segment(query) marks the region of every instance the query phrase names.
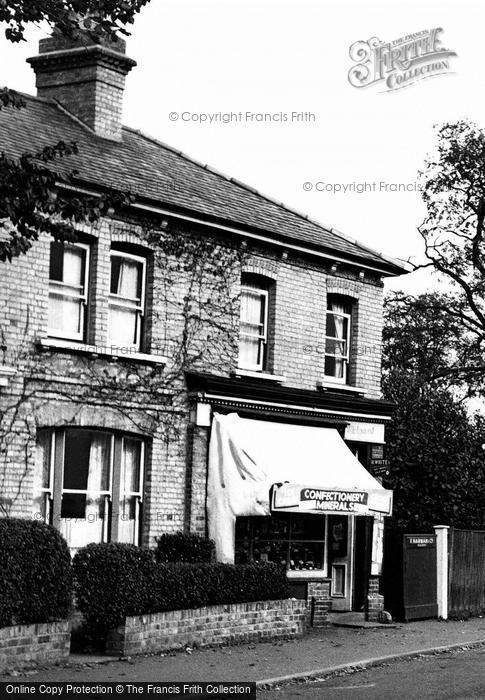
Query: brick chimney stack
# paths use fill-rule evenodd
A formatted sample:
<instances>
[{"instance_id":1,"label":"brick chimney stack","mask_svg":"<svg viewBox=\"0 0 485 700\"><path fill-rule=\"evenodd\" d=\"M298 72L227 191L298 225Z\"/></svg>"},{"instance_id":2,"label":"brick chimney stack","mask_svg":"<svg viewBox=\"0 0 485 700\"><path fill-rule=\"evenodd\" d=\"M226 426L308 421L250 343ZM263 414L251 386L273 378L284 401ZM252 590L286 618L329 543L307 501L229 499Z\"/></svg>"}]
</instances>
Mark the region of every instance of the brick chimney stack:
<instances>
[{"instance_id":1,"label":"brick chimney stack","mask_svg":"<svg viewBox=\"0 0 485 700\"><path fill-rule=\"evenodd\" d=\"M50 37L39 42L39 55L27 59L36 74L37 93L39 97L54 99L81 120L101 137L119 142L122 137L122 116L123 96L126 75L137 63L125 55L125 40L119 39L115 42L106 39L98 44L86 36L74 41L66 38L56 31Z\"/></svg>"}]
</instances>

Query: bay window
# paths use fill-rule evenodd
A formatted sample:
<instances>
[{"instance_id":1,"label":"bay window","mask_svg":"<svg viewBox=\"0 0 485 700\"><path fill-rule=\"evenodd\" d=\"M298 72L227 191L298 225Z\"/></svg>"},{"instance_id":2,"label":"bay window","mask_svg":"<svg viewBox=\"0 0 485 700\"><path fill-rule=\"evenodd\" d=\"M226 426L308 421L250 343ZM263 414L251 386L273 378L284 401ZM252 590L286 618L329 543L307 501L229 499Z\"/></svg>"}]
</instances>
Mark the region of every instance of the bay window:
<instances>
[{"instance_id":1,"label":"bay window","mask_svg":"<svg viewBox=\"0 0 485 700\"><path fill-rule=\"evenodd\" d=\"M142 342L142 326L145 303L145 292L146 262L145 258L116 250L112 250L110 260L111 273L110 279L108 344L120 347L129 348L140 351Z\"/></svg>"},{"instance_id":2,"label":"bay window","mask_svg":"<svg viewBox=\"0 0 485 700\"><path fill-rule=\"evenodd\" d=\"M81 341L85 341L85 320L88 297L89 257L89 246L81 243L65 243L53 241L50 246L49 296L48 313L48 334L52 337Z\"/></svg>"},{"instance_id":3,"label":"bay window","mask_svg":"<svg viewBox=\"0 0 485 700\"><path fill-rule=\"evenodd\" d=\"M39 430L37 445L36 466L34 477L34 517L54 525L66 539L72 552L89 543L115 541L139 544L139 532L143 484L143 470L144 442L138 439L105 431L80 428L69 428L58 430Z\"/></svg>"},{"instance_id":4,"label":"bay window","mask_svg":"<svg viewBox=\"0 0 485 700\"><path fill-rule=\"evenodd\" d=\"M348 382L348 369L350 354L351 305L345 298L329 295L328 299L326 317L325 356L325 366L324 371L325 377L335 382L344 383Z\"/></svg>"},{"instance_id":5,"label":"bay window","mask_svg":"<svg viewBox=\"0 0 485 700\"><path fill-rule=\"evenodd\" d=\"M266 370L268 333L268 290L257 284L243 281L241 292L240 319L239 366L242 370L262 371Z\"/></svg>"}]
</instances>

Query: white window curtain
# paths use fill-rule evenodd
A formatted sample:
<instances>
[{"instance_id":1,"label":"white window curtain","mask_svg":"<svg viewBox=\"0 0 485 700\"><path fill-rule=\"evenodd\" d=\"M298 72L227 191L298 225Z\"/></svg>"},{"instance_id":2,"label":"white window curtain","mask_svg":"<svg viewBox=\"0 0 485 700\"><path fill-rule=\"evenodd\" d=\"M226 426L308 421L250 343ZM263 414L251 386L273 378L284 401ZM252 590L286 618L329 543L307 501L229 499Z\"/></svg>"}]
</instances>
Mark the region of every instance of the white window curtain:
<instances>
[{"instance_id":1,"label":"white window curtain","mask_svg":"<svg viewBox=\"0 0 485 700\"><path fill-rule=\"evenodd\" d=\"M141 497L141 454L142 448L139 440L124 438L123 445L120 486L120 506L118 536L118 540L125 543L138 544L139 505Z\"/></svg>"},{"instance_id":2,"label":"white window curtain","mask_svg":"<svg viewBox=\"0 0 485 700\"><path fill-rule=\"evenodd\" d=\"M35 459L32 515L35 520L49 521L48 502L48 497L52 495L50 492L51 470L51 451L52 433L49 431L41 431L38 435Z\"/></svg>"},{"instance_id":3,"label":"white window curtain","mask_svg":"<svg viewBox=\"0 0 485 700\"><path fill-rule=\"evenodd\" d=\"M350 310L348 305L343 301L332 299L329 304L326 320L327 327L326 338L325 375L343 382L346 380L348 359L349 325L349 316Z\"/></svg>"},{"instance_id":4,"label":"white window curtain","mask_svg":"<svg viewBox=\"0 0 485 700\"><path fill-rule=\"evenodd\" d=\"M263 369L263 360L264 346L266 339L267 330L266 325L266 307L267 299L266 292L257 286L244 286L241 291L240 332L239 365L242 368L253 370Z\"/></svg>"},{"instance_id":5,"label":"white window curtain","mask_svg":"<svg viewBox=\"0 0 485 700\"><path fill-rule=\"evenodd\" d=\"M50 280L49 295L49 312L48 325L50 333L62 337L74 339L80 339L83 332L84 309L85 299L85 281L87 261L87 249L83 247L66 246L63 253L62 268L62 280Z\"/></svg>"},{"instance_id":6,"label":"white window curtain","mask_svg":"<svg viewBox=\"0 0 485 700\"><path fill-rule=\"evenodd\" d=\"M120 261L120 267L116 294L127 299L135 300L139 301L139 296L138 292L140 279L140 264L134 261L125 258Z\"/></svg>"},{"instance_id":7,"label":"white window curtain","mask_svg":"<svg viewBox=\"0 0 485 700\"><path fill-rule=\"evenodd\" d=\"M139 350L140 344L140 322L143 309L143 285L144 265L142 261L113 254L111 268L111 292L109 310L109 343L121 347L133 347Z\"/></svg>"}]
</instances>

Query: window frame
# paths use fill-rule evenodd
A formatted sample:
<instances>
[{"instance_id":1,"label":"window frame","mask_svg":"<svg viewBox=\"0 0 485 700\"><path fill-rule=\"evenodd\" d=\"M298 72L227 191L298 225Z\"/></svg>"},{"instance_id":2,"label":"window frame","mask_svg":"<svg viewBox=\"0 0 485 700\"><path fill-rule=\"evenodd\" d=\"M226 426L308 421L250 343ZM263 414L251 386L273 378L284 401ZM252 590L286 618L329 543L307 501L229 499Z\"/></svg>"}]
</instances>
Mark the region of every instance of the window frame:
<instances>
[{"instance_id":1,"label":"window frame","mask_svg":"<svg viewBox=\"0 0 485 700\"><path fill-rule=\"evenodd\" d=\"M138 546L140 542L140 531L141 513L145 481L145 449L146 445L144 440L124 434L121 437L121 454L124 455L124 449L125 439L136 440L140 443L139 477L138 484L139 489L135 492L121 491L122 478L121 473L123 466L121 463L118 477L120 502L122 498L135 498L135 507L134 530ZM120 503L116 506L120 509Z\"/></svg>"},{"instance_id":2,"label":"window frame","mask_svg":"<svg viewBox=\"0 0 485 700\"><path fill-rule=\"evenodd\" d=\"M102 542L116 542L121 541L118 537L119 529L117 520L120 515L120 504L115 502L115 497L127 497L129 492L121 493L122 467L122 462L124 451L124 439L131 439L140 443L139 471L139 492L129 493L136 498L134 532L135 545L140 546L141 536L142 506L144 497L146 462L146 442L143 437L101 428L96 428L80 426L65 426L61 428L43 428L40 432L49 432L49 487L40 487L39 492L44 494L45 502L45 511L44 522L54 526L57 530L61 529L61 508L63 495L69 493L88 494L86 489L70 489L64 488L65 461L65 448L66 430L83 431L104 434L110 437L109 491L100 491L99 496L104 498L104 513L102 533ZM119 454L119 464L115 462ZM60 469L55 465L62 464ZM39 517L34 512L34 517Z\"/></svg>"},{"instance_id":3,"label":"window frame","mask_svg":"<svg viewBox=\"0 0 485 700\"><path fill-rule=\"evenodd\" d=\"M352 322L351 301L344 300L344 304L349 310L345 312L334 311L329 308L329 304L327 301L325 334L324 338L325 342L324 365L324 377L333 383L348 384L348 379L350 359L351 327ZM337 316L347 320L347 333L345 339L341 339L327 335L328 319L328 315ZM336 360L343 360L344 368L343 377L338 377L325 373L326 357L330 357ZM346 354L329 353L326 348L327 340L345 342L346 346ZM332 303L334 295L330 295L329 303Z\"/></svg>"},{"instance_id":4,"label":"window frame","mask_svg":"<svg viewBox=\"0 0 485 700\"><path fill-rule=\"evenodd\" d=\"M243 364L241 361L241 347L239 344L238 368L243 370L259 372L265 372L267 363L267 351L269 331L269 291L261 284L244 281L241 285L241 303L243 293L256 293L262 298L264 298L264 314L263 323L258 325L263 326L263 332L259 334L258 338L259 342L259 350L260 362L257 364ZM239 335L239 339L245 337L254 340L256 336L251 335L242 331L240 326ZM240 324L243 322L240 314Z\"/></svg>"},{"instance_id":5,"label":"window frame","mask_svg":"<svg viewBox=\"0 0 485 700\"><path fill-rule=\"evenodd\" d=\"M141 255L126 252L115 248L111 248L110 253L110 270L109 283L108 306L108 345L114 345L109 335L110 329L110 313L113 306L124 309L134 310L137 312L136 321L136 339L135 343L123 347L132 348L137 351L141 351L143 342L143 332L142 334L143 323L146 313L146 297L147 275L147 258ZM119 300L125 298L111 292L112 264L112 259L115 257L132 260L142 264L141 294L139 305L135 307L124 304Z\"/></svg>"},{"instance_id":6,"label":"window frame","mask_svg":"<svg viewBox=\"0 0 485 700\"><path fill-rule=\"evenodd\" d=\"M47 333L48 337L81 342L86 342L87 320L89 303L90 287L90 277L91 247L90 243L77 242L67 242L62 245L64 250L69 247L74 248L83 249L86 253L84 269L83 293L79 296L58 292L56 296L64 296L73 299L78 299L81 303L80 310L80 332L76 334L67 333L57 329L51 329L48 324ZM66 283L55 280L51 280L49 272L48 304L50 305L50 301L53 285L69 287Z\"/></svg>"}]
</instances>

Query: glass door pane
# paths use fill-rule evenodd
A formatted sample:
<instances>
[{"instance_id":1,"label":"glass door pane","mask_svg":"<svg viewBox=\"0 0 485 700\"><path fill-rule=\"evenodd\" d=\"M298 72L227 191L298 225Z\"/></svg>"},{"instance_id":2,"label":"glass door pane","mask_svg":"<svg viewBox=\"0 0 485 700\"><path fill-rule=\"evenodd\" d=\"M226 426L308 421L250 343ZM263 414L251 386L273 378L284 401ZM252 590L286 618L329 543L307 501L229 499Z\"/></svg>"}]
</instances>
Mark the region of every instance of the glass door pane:
<instances>
[{"instance_id":1,"label":"glass door pane","mask_svg":"<svg viewBox=\"0 0 485 700\"><path fill-rule=\"evenodd\" d=\"M63 490L61 506L61 524L60 529L72 550L93 542L102 542L104 538L107 501L111 494L110 476L111 456L111 436L105 433L75 429L66 431L65 436Z\"/></svg>"}]
</instances>

